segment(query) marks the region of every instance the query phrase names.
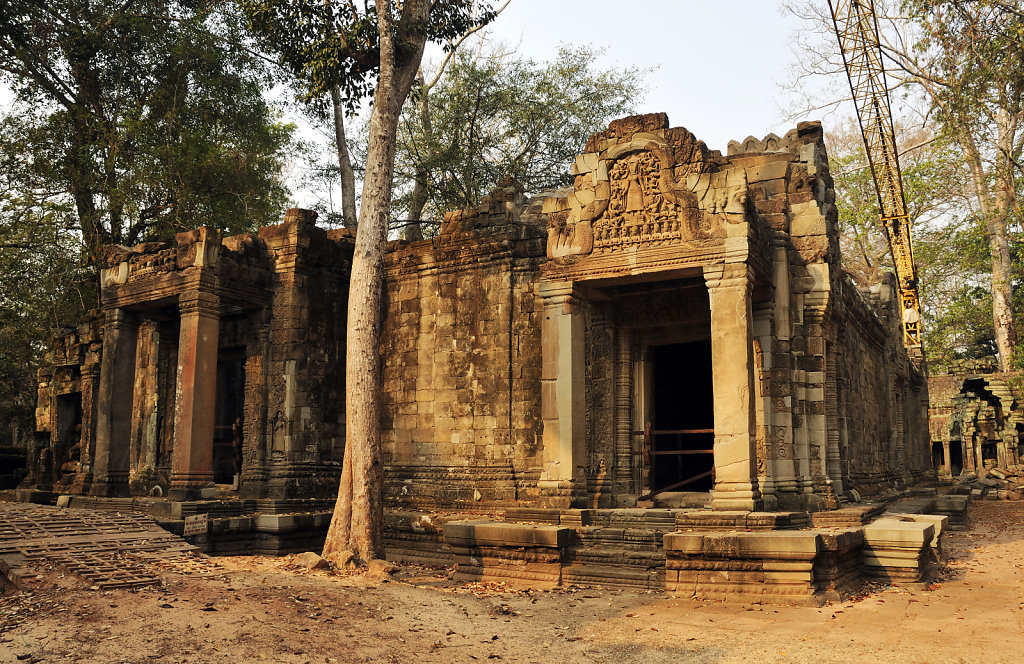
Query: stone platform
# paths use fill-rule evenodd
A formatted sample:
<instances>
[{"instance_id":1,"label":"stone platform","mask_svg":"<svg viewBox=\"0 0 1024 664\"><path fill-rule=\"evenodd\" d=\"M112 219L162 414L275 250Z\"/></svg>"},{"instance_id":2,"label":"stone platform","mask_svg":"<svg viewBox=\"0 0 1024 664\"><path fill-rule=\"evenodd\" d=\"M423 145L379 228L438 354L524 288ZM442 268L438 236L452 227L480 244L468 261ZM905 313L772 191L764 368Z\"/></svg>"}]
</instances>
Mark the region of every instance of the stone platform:
<instances>
[{"instance_id":1,"label":"stone platform","mask_svg":"<svg viewBox=\"0 0 1024 664\"><path fill-rule=\"evenodd\" d=\"M502 581L523 587L550 587L573 584L640 590L661 590L710 599L733 599L748 602L819 605L848 597L868 580L900 584L921 584L941 558L941 536L947 529L965 527L969 496L928 496L903 499L895 503L859 503L826 512L742 512L691 508L571 509L510 508L503 511L435 513L389 509L385 516L385 544L389 561L454 567L456 581ZM150 530L157 525L181 535L186 516L207 514L210 530L191 547L215 555L261 554L274 555L321 549L332 512L316 501L269 501L215 500L178 502L155 499L109 499L62 496L58 503L71 508L62 513L107 514L113 523L146 524ZM56 521L49 527L69 537L78 527L95 536L88 521ZM51 509L23 504L22 509Z\"/></svg>"},{"instance_id":2,"label":"stone platform","mask_svg":"<svg viewBox=\"0 0 1024 664\"><path fill-rule=\"evenodd\" d=\"M154 498L110 498L75 496L59 496L57 505L69 508L127 512L149 515L163 528L173 534L182 535L186 518L206 514L209 524L207 535L194 540L199 550L208 555L282 555L322 549L330 519L334 501L318 499L244 499L228 498L188 501L177 501Z\"/></svg>"},{"instance_id":3,"label":"stone platform","mask_svg":"<svg viewBox=\"0 0 1024 664\"><path fill-rule=\"evenodd\" d=\"M502 581L519 586L546 587L569 584L668 591L702 598L819 606L830 601L839 601L857 592L866 580L918 585L926 581L941 557L941 534L949 529L951 519L965 523L967 501L953 496L902 501L893 507L901 511L886 512L886 504L857 504L826 512L729 512L689 509L508 509L503 515L429 514L413 512L390 512L387 517L386 544L390 561L454 565L456 581Z\"/></svg>"}]
</instances>

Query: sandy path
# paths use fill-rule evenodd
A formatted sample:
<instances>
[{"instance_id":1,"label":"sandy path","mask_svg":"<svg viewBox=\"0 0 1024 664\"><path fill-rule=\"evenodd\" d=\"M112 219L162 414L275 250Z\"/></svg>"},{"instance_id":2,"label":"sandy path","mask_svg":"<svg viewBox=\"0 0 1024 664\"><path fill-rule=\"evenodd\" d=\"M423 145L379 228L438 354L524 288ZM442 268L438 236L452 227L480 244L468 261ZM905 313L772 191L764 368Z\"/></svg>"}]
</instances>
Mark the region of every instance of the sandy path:
<instances>
[{"instance_id":1,"label":"sandy path","mask_svg":"<svg viewBox=\"0 0 1024 664\"><path fill-rule=\"evenodd\" d=\"M0 599L0 662L298 662L393 662L422 664L483 661L504 662L826 662L1021 662L1024 645L1024 502L984 502L972 506L973 531L947 535L947 577L932 591L883 588L861 599L819 609L718 603L674 598L664 594L584 589L548 592L501 592L489 587L452 588L443 575L417 569L404 569L396 581L381 583L361 577L290 569L287 560L243 557L215 560L219 567L202 570L207 576L171 574L164 589L96 592L57 577L59 589Z\"/></svg>"}]
</instances>

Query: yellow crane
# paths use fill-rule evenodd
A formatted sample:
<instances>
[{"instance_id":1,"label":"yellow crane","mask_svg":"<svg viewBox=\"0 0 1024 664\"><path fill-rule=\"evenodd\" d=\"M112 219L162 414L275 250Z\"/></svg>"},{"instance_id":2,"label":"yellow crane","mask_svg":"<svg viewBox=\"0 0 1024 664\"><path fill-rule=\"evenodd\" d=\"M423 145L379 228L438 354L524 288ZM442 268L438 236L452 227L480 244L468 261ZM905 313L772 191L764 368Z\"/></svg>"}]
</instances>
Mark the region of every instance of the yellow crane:
<instances>
[{"instance_id":1,"label":"yellow crane","mask_svg":"<svg viewBox=\"0 0 1024 664\"><path fill-rule=\"evenodd\" d=\"M921 319L917 288L917 274L912 247L910 221L908 216L882 57L882 52L873 0L829 0L829 6L853 97L870 168L878 196L881 222L887 238L898 280L905 347L917 350L916 357L921 358Z\"/></svg>"}]
</instances>

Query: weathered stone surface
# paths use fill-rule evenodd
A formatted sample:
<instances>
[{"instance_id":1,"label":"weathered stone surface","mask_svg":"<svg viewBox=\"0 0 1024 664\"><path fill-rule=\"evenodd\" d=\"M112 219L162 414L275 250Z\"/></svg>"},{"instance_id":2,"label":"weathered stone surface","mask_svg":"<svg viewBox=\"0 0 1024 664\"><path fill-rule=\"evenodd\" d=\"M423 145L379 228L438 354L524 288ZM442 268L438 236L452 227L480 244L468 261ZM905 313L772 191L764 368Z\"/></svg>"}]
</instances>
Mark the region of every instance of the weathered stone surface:
<instances>
[{"instance_id":1,"label":"weathered stone surface","mask_svg":"<svg viewBox=\"0 0 1024 664\"><path fill-rule=\"evenodd\" d=\"M573 164L573 185L532 198L508 178L478 204L447 214L437 237L389 243L382 329L381 428L386 502L398 509L509 511L507 521L541 521L555 530L531 525L395 522L395 546L416 556L441 539L509 561L509 549L528 549L522 571L552 579L550 551L565 549L568 533L594 528L593 541L625 542L633 531L755 531L863 524L874 506L840 506L840 499L901 490L929 473L924 377L902 346L894 280L862 292L842 270L833 186L820 125L805 122L783 137L749 138L722 156L659 113L620 119L592 138ZM257 497L330 496L335 489L344 445L345 290L354 242L350 231L317 229L315 213L293 208L281 224L227 239L206 228L180 234L173 243L109 248L102 286L102 315L59 337L49 366L40 371L38 428L49 435L31 463L36 490L199 494L212 478L220 493ZM701 542L730 557L752 546L779 557L805 539L709 537ZM574 567L579 579L602 577L610 561L584 546L589 557ZM652 550L644 549L630 582L660 583ZM658 505L711 504L716 514L687 515L650 508ZM254 527L287 531L287 520L255 518ZM807 570L762 570L784 578Z\"/></svg>"}]
</instances>

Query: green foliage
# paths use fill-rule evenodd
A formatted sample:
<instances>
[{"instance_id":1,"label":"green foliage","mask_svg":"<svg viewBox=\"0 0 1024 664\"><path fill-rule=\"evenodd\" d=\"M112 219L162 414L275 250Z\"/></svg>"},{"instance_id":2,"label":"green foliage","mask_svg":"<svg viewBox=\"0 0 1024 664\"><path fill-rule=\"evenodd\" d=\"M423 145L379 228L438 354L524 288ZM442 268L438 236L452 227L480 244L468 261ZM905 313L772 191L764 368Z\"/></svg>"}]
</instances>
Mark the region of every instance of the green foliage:
<instances>
[{"instance_id":1,"label":"green foliage","mask_svg":"<svg viewBox=\"0 0 1024 664\"><path fill-rule=\"evenodd\" d=\"M326 2L319 0L302 0L283 2L276 0L235 0L248 19L249 30L259 39L262 48L277 55L282 66L299 81L306 102L324 97L334 85L339 87L351 111L360 100L370 95L376 83L380 62L377 15L374 3ZM411 30L425 31L428 41L441 42L453 40L474 26L489 23L495 16L491 3L474 0L445 0L433 3L426 25L408 26ZM405 42L405 35L399 34L397 42L399 49ZM405 23L398 21L395 28L401 29Z\"/></svg>"},{"instance_id":2,"label":"green foliage","mask_svg":"<svg viewBox=\"0 0 1024 664\"><path fill-rule=\"evenodd\" d=\"M425 176L429 198L422 218L439 221L446 211L478 203L505 174L516 177L530 193L573 183L568 166L583 149L590 134L605 128L610 120L630 113L643 92L643 73L635 68L599 70L592 65L600 52L592 48L563 46L554 60L544 63L492 50L488 52L457 51L445 74L427 95L407 102L399 128L396 169L401 195L394 201L397 208L409 208L412 183L416 178Z\"/></svg>"},{"instance_id":3,"label":"green foliage","mask_svg":"<svg viewBox=\"0 0 1024 664\"><path fill-rule=\"evenodd\" d=\"M288 194L279 179L283 149L289 144L291 127L279 123L263 95L260 63L239 42L241 31L230 13L198 13L186 5L139 1L122 12L123 4L70 1L46 5L28 1L11 3L17 20L0 24L0 69L17 94L13 109L2 118L3 154L17 155L8 186L20 192L45 190L62 201L61 210L76 217L92 262L99 260L99 247L108 243L133 244L144 240L170 237L175 231L205 224L236 232L277 218Z\"/></svg>"},{"instance_id":4,"label":"green foliage","mask_svg":"<svg viewBox=\"0 0 1024 664\"><path fill-rule=\"evenodd\" d=\"M913 221L914 246L922 308L925 352L932 370L942 371L960 360L989 356L995 353L991 284L991 263L984 224L971 209L966 170L955 147L931 131L897 129L897 144L905 146L901 161L908 210ZM885 235L879 223L877 195L872 182L858 128L852 122L829 138L831 170L835 182L844 268L864 287L878 282L883 272L893 270Z\"/></svg>"},{"instance_id":5,"label":"green foliage","mask_svg":"<svg viewBox=\"0 0 1024 664\"><path fill-rule=\"evenodd\" d=\"M0 14L0 80L15 92L10 105L0 111L0 316L4 345L0 352L0 410L14 408L22 419L30 419L33 387L30 373L55 327L73 325L80 311L97 306L95 271L102 259L102 246L173 238L176 232L206 224L233 234L278 220L289 193L280 179L286 148L292 145L292 127L281 123L274 108L263 98L266 68L243 42L245 33L238 19L220 5L198 6L190 2L65 0L43 3L32 0L10 0Z\"/></svg>"}]
</instances>

